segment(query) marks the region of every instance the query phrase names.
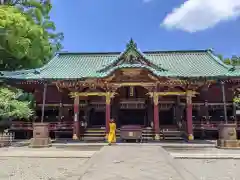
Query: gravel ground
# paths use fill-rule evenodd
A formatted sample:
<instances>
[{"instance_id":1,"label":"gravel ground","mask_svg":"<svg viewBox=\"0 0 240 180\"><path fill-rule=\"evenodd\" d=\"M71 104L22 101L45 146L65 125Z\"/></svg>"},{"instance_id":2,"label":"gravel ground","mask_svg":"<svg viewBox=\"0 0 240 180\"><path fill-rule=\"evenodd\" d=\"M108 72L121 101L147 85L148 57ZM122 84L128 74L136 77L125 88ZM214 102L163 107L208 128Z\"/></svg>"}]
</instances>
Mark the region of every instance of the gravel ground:
<instances>
[{"instance_id":1,"label":"gravel ground","mask_svg":"<svg viewBox=\"0 0 240 180\"><path fill-rule=\"evenodd\" d=\"M186 172L181 174L190 174L192 178L189 179L208 180L240 180L240 159L175 159L170 162L168 156L162 148L158 146L139 146L105 146L102 151L90 160L91 164L85 173L82 179L86 180L109 179L113 180L118 179L145 179L143 180L154 179L158 180L162 179L167 180L172 178L172 180L185 179L180 174L180 172ZM79 180L83 172L83 168L86 164L87 158L46 158L6 157L0 156L0 180ZM197 153L205 153L216 154L220 150L212 149L197 149L184 149L167 150L173 153L176 152L182 153L186 152ZM51 150L57 153L64 153L64 149L56 149L52 148L47 150L46 153ZM11 150L2 148L0 153L9 152L14 153L17 149ZM69 151L72 150L73 154L79 151L78 149L66 149ZM225 153L239 153L238 150L229 152L226 149ZM33 149L30 151L40 151L37 149ZM19 147L19 151L24 149ZM111 169L111 173L109 173L109 169ZM29 149L26 153L30 152ZM174 163L177 166L173 166Z\"/></svg>"},{"instance_id":2,"label":"gravel ground","mask_svg":"<svg viewBox=\"0 0 240 180\"><path fill-rule=\"evenodd\" d=\"M240 166L240 160L228 159L223 160L219 159L175 159L180 163L178 164L182 164L185 169L189 172L191 172L194 176L199 178L199 180L239 180L240 178L240 170L239 172Z\"/></svg>"},{"instance_id":3,"label":"gravel ground","mask_svg":"<svg viewBox=\"0 0 240 180\"><path fill-rule=\"evenodd\" d=\"M77 180L81 174L80 175L80 170L83 165L88 159L78 158L2 158L1 156L0 161L0 180Z\"/></svg>"}]
</instances>

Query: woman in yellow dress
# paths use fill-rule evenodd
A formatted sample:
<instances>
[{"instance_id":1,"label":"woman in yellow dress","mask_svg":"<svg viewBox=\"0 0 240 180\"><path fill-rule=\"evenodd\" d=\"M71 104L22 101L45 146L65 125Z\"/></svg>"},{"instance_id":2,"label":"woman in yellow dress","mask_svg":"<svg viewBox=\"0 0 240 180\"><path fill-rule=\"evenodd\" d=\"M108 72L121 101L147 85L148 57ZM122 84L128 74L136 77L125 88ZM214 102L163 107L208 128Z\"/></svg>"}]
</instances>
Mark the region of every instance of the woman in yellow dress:
<instances>
[{"instance_id":1,"label":"woman in yellow dress","mask_svg":"<svg viewBox=\"0 0 240 180\"><path fill-rule=\"evenodd\" d=\"M110 130L108 136L108 142L110 146L112 143L116 143L116 124L114 120L115 119L111 119L109 124L109 128Z\"/></svg>"}]
</instances>

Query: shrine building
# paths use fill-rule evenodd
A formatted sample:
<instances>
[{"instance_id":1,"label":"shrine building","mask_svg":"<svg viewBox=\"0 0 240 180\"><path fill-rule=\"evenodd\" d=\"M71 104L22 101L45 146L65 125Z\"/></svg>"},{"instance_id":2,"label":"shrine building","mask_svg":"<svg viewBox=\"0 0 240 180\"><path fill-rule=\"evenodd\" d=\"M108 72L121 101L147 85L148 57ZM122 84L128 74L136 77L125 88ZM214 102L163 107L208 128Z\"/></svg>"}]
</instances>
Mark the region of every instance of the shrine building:
<instances>
[{"instance_id":1,"label":"shrine building","mask_svg":"<svg viewBox=\"0 0 240 180\"><path fill-rule=\"evenodd\" d=\"M12 72L1 72L1 77L8 83L27 92L33 93L36 101L36 117L31 121L14 120L11 129L17 133L25 132L32 133L32 121L38 122L50 122L51 136L66 137L77 139L93 140L102 139L108 131L110 118L115 118L118 129L126 125L140 125L143 130L143 138L150 140L187 138L191 141L195 137L210 137L217 133L217 126L222 122L238 121L236 117L236 107L233 102L234 90L238 85L240 71L232 66L226 65L210 50L162 51L140 51L134 41L130 40L126 46L126 49L122 52L79 53L63 52L56 55L49 63L38 69L24 70ZM80 129L80 122L84 122L84 130Z\"/></svg>"}]
</instances>

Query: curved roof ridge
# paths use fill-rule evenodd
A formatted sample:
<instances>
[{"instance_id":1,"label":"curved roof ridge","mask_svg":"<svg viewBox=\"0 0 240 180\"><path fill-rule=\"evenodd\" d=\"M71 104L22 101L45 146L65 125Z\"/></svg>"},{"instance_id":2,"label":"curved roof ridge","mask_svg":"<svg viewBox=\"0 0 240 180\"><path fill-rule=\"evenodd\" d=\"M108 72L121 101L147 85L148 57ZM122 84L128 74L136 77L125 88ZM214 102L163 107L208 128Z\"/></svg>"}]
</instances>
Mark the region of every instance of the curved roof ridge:
<instances>
[{"instance_id":1,"label":"curved roof ridge","mask_svg":"<svg viewBox=\"0 0 240 180\"><path fill-rule=\"evenodd\" d=\"M212 50L208 50L207 52L210 57L216 61L214 62L216 62L225 68L229 70L235 66L229 65L228 65L223 62L216 56Z\"/></svg>"},{"instance_id":2,"label":"curved roof ridge","mask_svg":"<svg viewBox=\"0 0 240 180\"><path fill-rule=\"evenodd\" d=\"M160 53L200 53L200 52L204 53L205 51L205 53L209 50L207 49L199 49L201 50L195 49L197 50L170 50L156 51L144 51L141 53L148 54L153 54L157 53L155 54Z\"/></svg>"},{"instance_id":3,"label":"curved roof ridge","mask_svg":"<svg viewBox=\"0 0 240 180\"><path fill-rule=\"evenodd\" d=\"M119 55L123 52L60 52L57 54L61 56L62 55Z\"/></svg>"},{"instance_id":4,"label":"curved roof ridge","mask_svg":"<svg viewBox=\"0 0 240 180\"><path fill-rule=\"evenodd\" d=\"M135 48L140 52L142 53L140 54L144 54L159 53L192 53L197 52L195 53L201 52L205 52L209 51L209 49L205 49L187 50L182 49L184 50L157 50L141 51L139 48ZM57 53L61 56L62 55L116 55L121 56L119 55L123 54L126 49L125 50L120 52L121 51L117 51L101 52L69 52L67 51L59 52Z\"/></svg>"},{"instance_id":5,"label":"curved roof ridge","mask_svg":"<svg viewBox=\"0 0 240 180\"><path fill-rule=\"evenodd\" d=\"M40 74L41 72L42 71L48 68L50 64L51 65L53 63L54 59L58 57L58 54L56 55L46 64L41 67L37 68L27 69L18 70L14 71L0 71L1 74L3 74L2 77L7 77L21 75L36 74Z\"/></svg>"},{"instance_id":6,"label":"curved roof ridge","mask_svg":"<svg viewBox=\"0 0 240 180\"><path fill-rule=\"evenodd\" d=\"M151 60L149 60L147 56L138 48L136 43L134 42L132 38L131 38L129 42L126 46L125 50L120 53L116 58L115 60L111 62L105 67L97 71L99 72L108 70L110 68L114 68L114 66L119 65L118 63L122 61L122 63L129 63L128 60L122 60L123 57L127 55L128 57L129 53L133 53L131 52L137 53L134 56L138 57L136 56L142 57L142 61L145 61L143 62L142 62L138 60L136 60L135 64L138 61L138 63L144 63L149 64L147 65L153 67L157 70L158 68L158 71L168 71L168 70L163 68L159 65L154 64ZM135 62L130 62L131 64Z\"/></svg>"},{"instance_id":7,"label":"curved roof ridge","mask_svg":"<svg viewBox=\"0 0 240 180\"><path fill-rule=\"evenodd\" d=\"M36 69L40 70L38 71L42 71L46 69L52 64L55 62L53 61L59 57L59 54L56 54L50 61L41 67Z\"/></svg>"}]
</instances>

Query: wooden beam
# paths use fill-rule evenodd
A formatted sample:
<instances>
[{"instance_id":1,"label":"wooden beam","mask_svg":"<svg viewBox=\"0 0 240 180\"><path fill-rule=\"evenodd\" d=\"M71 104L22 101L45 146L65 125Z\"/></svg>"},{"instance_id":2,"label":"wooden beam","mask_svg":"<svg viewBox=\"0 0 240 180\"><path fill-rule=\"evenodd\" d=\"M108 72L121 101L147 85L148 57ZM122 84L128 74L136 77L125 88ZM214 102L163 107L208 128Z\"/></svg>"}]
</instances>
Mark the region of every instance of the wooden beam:
<instances>
[{"instance_id":1,"label":"wooden beam","mask_svg":"<svg viewBox=\"0 0 240 180\"><path fill-rule=\"evenodd\" d=\"M148 86L155 86L156 84L157 83L142 82L118 82L120 83L117 82L115 83L109 83L111 84L109 85L122 87L127 86L143 86L141 87Z\"/></svg>"},{"instance_id":2,"label":"wooden beam","mask_svg":"<svg viewBox=\"0 0 240 180\"><path fill-rule=\"evenodd\" d=\"M75 98L73 97L80 96L84 97L91 96L106 96L106 93L104 92L72 92L68 95L70 95L70 97Z\"/></svg>"},{"instance_id":3,"label":"wooden beam","mask_svg":"<svg viewBox=\"0 0 240 180\"><path fill-rule=\"evenodd\" d=\"M84 97L93 96L100 96L109 97L113 97L117 94L116 93L108 92L72 92L68 95L70 95L70 97L75 98L73 97L80 96Z\"/></svg>"},{"instance_id":4,"label":"wooden beam","mask_svg":"<svg viewBox=\"0 0 240 180\"><path fill-rule=\"evenodd\" d=\"M196 92L197 91L187 91L185 92L152 92L146 93L152 97L154 96L154 94L158 96L186 96L187 94L193 97L197 96L195 95L200 93Z\"/></svg>"}]
</instances>

